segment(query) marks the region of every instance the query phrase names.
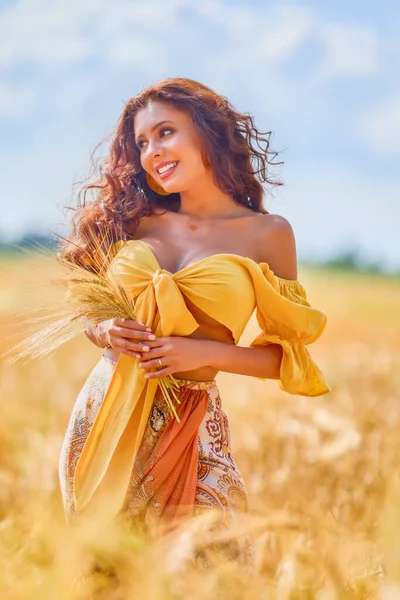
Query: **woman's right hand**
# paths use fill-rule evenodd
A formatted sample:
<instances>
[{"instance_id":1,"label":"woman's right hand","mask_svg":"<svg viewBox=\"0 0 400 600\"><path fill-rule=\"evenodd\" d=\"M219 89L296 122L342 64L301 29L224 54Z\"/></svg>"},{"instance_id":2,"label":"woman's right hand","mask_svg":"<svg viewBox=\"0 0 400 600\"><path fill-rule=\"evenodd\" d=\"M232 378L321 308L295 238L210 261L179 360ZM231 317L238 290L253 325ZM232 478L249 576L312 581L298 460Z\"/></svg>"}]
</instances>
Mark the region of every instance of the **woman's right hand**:
<instances>
[{"instance_id":1,"label":"woman's right hand","mask_svg":"<svg viewBox=\"0 0 400 600\"><path fill-rule=\"evenodd\" d=\"M95 333L100 346L102 347L109 346L115 351L124 353L136 357L137 352L145 352L151 349L144 343L148 340L154 341L156 337L146 325L133 320L120 318L115 318L99 323L95 329Z\"/></svg>"}]
</instances>

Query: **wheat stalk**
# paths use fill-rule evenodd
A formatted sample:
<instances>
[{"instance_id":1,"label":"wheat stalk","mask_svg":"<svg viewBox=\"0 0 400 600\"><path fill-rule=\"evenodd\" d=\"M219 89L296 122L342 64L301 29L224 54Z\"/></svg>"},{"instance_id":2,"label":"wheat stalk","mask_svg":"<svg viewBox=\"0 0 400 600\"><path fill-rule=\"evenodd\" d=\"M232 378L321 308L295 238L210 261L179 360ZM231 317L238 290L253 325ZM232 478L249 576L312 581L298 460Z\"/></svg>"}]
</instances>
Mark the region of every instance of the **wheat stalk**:
<instances>
[{"instance_id":1,"label":"wheat stalk","mask_svg":"<svg viewBox=\"0 0 400 600\"><path fill-rule=\"evenodd\" d=\"M136 320L134 301L123 286L115 283L108 275L108 268L115 254L113 242L107 233L98 236L90 230L90 250L86 251L86 265L82 266L68 261L61 256L58 260L62 271L58 278L51 281L47 289L42 289L46 299L36 311L39 316L19 315L32 332L3 355L12 355L8 362L12 363L22 358L40 358L53 352L63 344L85 331L89 327L113 318L122 318ZM181 403L175 391L180 388L174 377L171 375L162 377L158 380L162 393L172 415L180 422L174 403ZM60 300L64 302L62 308L58 308Z\"/></svg>"}]
</instances>

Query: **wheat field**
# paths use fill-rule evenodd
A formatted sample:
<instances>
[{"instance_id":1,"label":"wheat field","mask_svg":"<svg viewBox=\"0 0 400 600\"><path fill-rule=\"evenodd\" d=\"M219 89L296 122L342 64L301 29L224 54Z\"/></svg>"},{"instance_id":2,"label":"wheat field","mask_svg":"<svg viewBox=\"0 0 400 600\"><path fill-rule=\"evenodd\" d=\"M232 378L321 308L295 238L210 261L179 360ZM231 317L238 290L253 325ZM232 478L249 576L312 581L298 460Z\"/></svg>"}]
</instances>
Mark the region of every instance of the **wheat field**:
<instances>
[{"instance_id":1,"label":"wheat field","mask_svg":"<svg viewBox=\"0 0 400 600\"><path fill-rule=\"evenodd\" d=\"M190 534L177 539L166 561L159 545L114 532L88 528L66 528L58 485L58 458L68 418L79 389L102 353L82 336L64 346L51 358L10 367L0 362L0 547L1 593L2 600L88 598L166 600L175 598L288 599L378 598L383 600L400 598L400 476L400 375L400 279L391 277L299 268L299 278L307 290L310 303L328 313L328 324L322 337L309 349L326 376L332 391L319 399L291 396L279 390L276 383L226 374L217 375L224 407L229 417L234 454L246 482L251 511L248 525L256 542L256 565L250 577L241 574L235 566L226 562L204 574L186 568L182 557L191 543ZM37 273L34 259L5 257L0 260L0 353L8 349L8 327L17 312L26 308L26 283ZM99 582L96 596L84 585L76 584L78 575L93 558L118 572L119 585L112 589L107 582ZM257 332L253 319L240 342L246 344Z\"/></svg>"}]
</instances>

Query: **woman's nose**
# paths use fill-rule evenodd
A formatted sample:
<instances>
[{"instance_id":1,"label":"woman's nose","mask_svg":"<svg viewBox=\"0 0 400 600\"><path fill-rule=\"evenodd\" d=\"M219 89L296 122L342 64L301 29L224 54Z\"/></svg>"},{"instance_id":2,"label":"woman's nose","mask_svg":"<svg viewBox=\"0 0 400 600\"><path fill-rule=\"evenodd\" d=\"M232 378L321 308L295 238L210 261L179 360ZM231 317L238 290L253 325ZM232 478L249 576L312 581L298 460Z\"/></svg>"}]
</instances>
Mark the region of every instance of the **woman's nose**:
<instances>
[{"instance_id":1,"label":"woman's nose","mask_svg":"<svg viewBox=\"0 0 400 600\"><path fill-rule=\"evenodd\" d=\"M151 141L149 141L147 147L147 155L151 157L159 156L159 145L157 141L155 140Z\"/></svg>"}]
</instances>

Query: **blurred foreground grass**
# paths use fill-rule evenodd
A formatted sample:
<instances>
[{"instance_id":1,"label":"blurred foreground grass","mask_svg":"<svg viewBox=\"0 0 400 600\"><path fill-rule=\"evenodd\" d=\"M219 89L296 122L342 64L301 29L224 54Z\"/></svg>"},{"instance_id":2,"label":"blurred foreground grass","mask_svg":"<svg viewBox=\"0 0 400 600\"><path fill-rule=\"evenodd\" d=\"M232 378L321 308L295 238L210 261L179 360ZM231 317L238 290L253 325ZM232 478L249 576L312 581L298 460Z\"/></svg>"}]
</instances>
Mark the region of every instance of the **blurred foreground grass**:
<instances>
[{"instance_id":1,"label":"blurred foreground grass","mask_svg":"<svg viewBox=\"0 0 400 600\"><path fill-rule=\"evenodd\" d=\"M245 583L234 565L226 564L209 573L182 572L180 557L191 544L187 534L172 548L167 562L159 547L101 530L68 530L65 526L58 485L58 457L67 421L78 391L101 353L84 338L67 344L53 358L23 366L0 366L0 546L1 598L6 599L85 598L82 589L71 590L71 582L93 557L116 568L122 585L104 598L163 600L175 598L300 599L369 598L400 599L400 536L397 529L400 518L400 407L400 329L399 325L400 287L399 279L299 269L299 278L306 288L312 304L328 312L328 325L321 339L309 349L324 372L333 392L321 398L305 398L281 393L275 383L225 374L218 375L225 410L229 416L235 456L246 481L252 513L249 526L254 527L257 549L256 573ZM0 354L8 345L4 324L25 305L25 282L38 268L34 260L0 261ZM243 345L255 336L254 320L243 335Z\"/></svg>"}]
</instances>

